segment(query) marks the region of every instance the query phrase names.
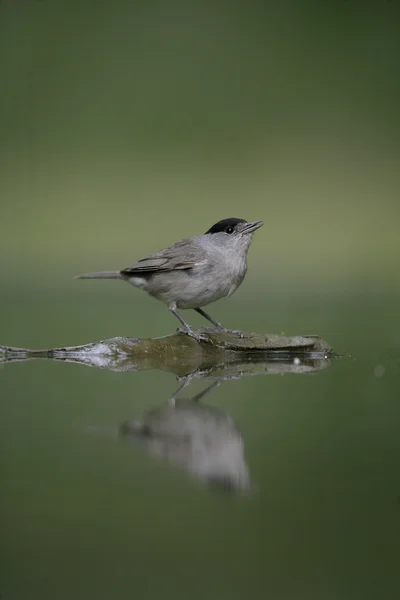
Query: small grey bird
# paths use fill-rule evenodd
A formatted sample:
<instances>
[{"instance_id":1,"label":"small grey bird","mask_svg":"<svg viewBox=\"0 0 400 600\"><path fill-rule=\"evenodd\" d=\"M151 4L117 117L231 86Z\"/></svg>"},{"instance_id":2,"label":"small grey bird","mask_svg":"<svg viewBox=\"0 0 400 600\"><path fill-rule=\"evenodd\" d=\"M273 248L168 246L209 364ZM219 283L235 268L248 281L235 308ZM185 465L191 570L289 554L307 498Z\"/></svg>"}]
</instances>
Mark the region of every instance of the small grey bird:
<instances>
[{"instance_id":1,"label":"small grey bird","mask_svg":"<svg viewBox=\"0 0 400 600\"><path fill-rule=\"evenodd\" d=\"M220 330L225 330L222 324L212 318L201 307L233 294L244 279L247 269L247 254L252 238L252 233L263 225L262 221L249 222L236 218L229 218L220 221L211 227L205 234L187 238L167 248L140 260L135 264L120 271L97 272L79 275L79 279L120 279L148 292L152 296L166 303L169 309L178 319L184 328L184 332L199 341L203 338L191 328L178 313L177 309L194 309Z\"/></svg>"}]
</instances>

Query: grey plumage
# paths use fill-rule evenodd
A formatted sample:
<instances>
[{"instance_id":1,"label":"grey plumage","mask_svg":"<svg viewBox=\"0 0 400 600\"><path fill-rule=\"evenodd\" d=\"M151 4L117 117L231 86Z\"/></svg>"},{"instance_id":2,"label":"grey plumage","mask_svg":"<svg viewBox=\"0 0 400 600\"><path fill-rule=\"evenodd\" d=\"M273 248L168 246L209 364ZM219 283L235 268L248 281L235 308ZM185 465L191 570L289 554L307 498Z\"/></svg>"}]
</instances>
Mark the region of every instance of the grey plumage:
<instances>
[{"instance_id":1,"label":"grey plumage","mask_svg":"<svg viewBox=\"0 0 400 600\"><path fill-rule=\"evenodd\" d=\"M176 311L177 308L194 309L218 327L223 328L200 308L222 298L230 296L242 282L247 270L247 252L250 245L253 232L264 223L260 221L249 223L241 219L231 218L218 222L205 234L184 239L176 244L140 260L136 263L120 271L113 271L83 274L77 277L83 279L121 279L148 292L152 296L166 303L170 309L185 327L187 333L198 338L189 326Z\"/></svg>"}]
</instances>

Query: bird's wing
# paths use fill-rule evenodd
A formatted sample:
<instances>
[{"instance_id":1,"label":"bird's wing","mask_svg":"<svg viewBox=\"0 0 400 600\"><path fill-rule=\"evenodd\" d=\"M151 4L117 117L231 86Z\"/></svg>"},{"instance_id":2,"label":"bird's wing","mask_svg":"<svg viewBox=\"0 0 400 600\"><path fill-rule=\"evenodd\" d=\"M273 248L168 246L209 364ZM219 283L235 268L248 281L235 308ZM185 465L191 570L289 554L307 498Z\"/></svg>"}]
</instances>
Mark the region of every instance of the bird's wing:
<instances>
[{"instance_id":1,"label":"bird's wing","mask_svg":"<svg viewBox=\"0 0 400 600\"><path fill-rule=\"evenodd\" d=\"M122 275L140 275L151 274L157 272L164 272L178 270L184 270L191 269L205 258L205 253L202 248L193 244L192 239L184 240L172 246L140 260L136 263L120 271Z\"/></svg>"}]
</instances>

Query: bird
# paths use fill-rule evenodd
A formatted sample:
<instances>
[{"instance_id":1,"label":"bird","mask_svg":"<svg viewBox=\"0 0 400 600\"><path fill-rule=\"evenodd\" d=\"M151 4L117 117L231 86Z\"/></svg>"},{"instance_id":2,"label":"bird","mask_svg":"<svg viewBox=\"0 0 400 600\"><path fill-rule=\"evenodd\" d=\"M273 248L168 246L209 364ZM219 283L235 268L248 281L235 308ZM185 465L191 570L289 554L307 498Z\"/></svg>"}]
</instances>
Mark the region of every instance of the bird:
<instances>
[{"instance_id":1,"label":"bird","mask_svg":"<svg viewBox=\"0 0 400 600\"><path fill-rule=\"evenodd\" d=\"M118 271L108 271L79 274L76 279L116 279L125 281L167 304L168 308L183 326L183 330L179 330L200 342L204 337L187 323L178 312L178 309L193 309L213 324L216 329L222 331L230 331L204 311L202 307L232 295L243 281L247 271L247 255L252 239L253 233L263 225L263 221L249 222L243 219L231 217L218 221L203 234L186 238L167 248L139 260L134 264Z\"/></svg>"}]
</instances>

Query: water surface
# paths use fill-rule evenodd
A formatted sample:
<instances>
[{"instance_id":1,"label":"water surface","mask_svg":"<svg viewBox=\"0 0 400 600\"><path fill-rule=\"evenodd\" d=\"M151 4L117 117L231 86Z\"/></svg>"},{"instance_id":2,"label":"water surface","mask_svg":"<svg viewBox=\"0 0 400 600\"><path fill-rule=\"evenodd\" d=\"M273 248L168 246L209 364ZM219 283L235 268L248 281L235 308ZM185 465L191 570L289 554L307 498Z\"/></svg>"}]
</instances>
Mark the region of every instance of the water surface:
<instances>
[{"instance_id":1,"label":"water surface","mask_svg":"<svg viewBox=\"0 0 400 600\"><path fill-rule=\"evenodd\" d=\"M173 598L242 598L250 595L271 598L396 598L400 592L400 465L399 350L393 326L397 306L374 298L360 304L358 314L350 301L330 304L323 320L317 307L313 317L314 332L322 334L342 356L323 369L307 374L267 374L226 381L198 400L190 400L213 382L196 380L179 395L175 406L167 401L180 384L173 374L155 370L120 372L74 364L41 360L2 365L0 375L2 395L1 410L2 481L1 590L4 598L154 598L160 595ZM81 322L76 322L76 307L61 303L64 317L59 330L42 331L38 345L46 346L57 337L59 342L84 343L85 322L96 321L99 329L108 301L100 298L97 307L80 305ZM19 342L38 334L38 319L34 328L15 331L15 322L5 322L2 343ZM46 307L49 322L56 322L61 306L52 300ZM310 305L300 303L296 319L310 322ZM130 435L129 426L142 424L143 437ZM151 309L140 324L151 329ZM260 311L256 316L259 330L263 331L263 317ZM70 330L61 341L60 330Z\"/></svg>"}]
</instances>

